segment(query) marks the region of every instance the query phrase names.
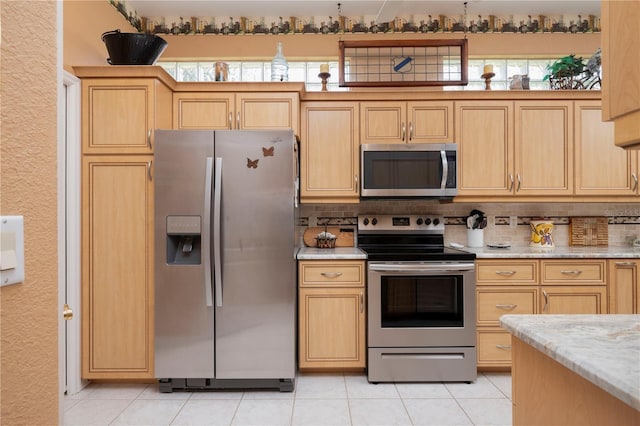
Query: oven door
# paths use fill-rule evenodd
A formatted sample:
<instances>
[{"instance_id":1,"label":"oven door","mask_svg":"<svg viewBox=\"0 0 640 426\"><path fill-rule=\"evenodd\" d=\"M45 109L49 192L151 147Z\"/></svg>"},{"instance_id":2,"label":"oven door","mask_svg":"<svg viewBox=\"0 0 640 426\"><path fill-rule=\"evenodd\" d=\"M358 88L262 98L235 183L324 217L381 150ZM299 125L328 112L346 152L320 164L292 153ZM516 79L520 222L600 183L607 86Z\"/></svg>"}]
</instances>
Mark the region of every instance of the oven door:
<instances>
[{"instance_id":1,"label":"oven door","mask_svg":"<svg viewBox=\"0 0 640 426\"><path fill-rule=\"evenodd\" d=\"M475 346L476 339L475 326L475 266L473 262L370 262L368 269L368 347L433 347L456 346Z\"/></svg>"}]
</instances>

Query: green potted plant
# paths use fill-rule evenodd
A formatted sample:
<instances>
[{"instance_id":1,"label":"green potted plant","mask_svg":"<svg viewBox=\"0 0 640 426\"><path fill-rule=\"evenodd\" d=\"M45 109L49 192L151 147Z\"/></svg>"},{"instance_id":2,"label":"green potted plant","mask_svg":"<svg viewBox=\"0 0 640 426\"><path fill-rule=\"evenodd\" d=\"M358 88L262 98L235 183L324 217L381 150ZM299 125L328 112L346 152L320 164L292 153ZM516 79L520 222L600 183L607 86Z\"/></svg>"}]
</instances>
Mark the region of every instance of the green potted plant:
<instances>
[{"instance_id":1,"label":"green potted plant","mask_svg":"<svg viewBox=\"0 0 640 426\"><path fill-rule=\"evenodd\" d=\"M583 85L579 78L585 70L585 64L582 57L576 57L575 53L561 58L549 65L547 65L548 74L543 77L543 81L549 80L551 89L570 90L583 88Z\"/></svg>"}]
</instances>

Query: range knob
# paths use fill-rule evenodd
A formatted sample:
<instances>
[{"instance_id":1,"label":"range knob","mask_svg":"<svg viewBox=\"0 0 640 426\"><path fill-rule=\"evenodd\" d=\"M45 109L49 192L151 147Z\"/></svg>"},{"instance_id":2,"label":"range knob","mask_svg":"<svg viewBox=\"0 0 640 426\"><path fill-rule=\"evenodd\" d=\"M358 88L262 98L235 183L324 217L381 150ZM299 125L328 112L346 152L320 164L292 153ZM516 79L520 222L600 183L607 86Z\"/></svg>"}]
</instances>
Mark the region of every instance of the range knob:
<instances>
[{"instance_id":1,"label":"range knob","mask_svg":"<svg viewBox=\"0 0 640 426\"><path fill-rule=\"evenodd\" d=\"M425 218L424 222L427 226L431 224L431 219L429 218Z\"/></svg>"},{"instance_id":2,"label":"range knob","mask_svg":"<svg viewBox=\"0 0 640 426\"><path fill-rule=\"evenodd\" d=\"M423 219L422 218L418 218L416 222L418 226L419 225L422 225L423 221Z\"/></svg>"},{"instance_id":3,"label":"range knob","mask_svg":"<svg viewBox=\"0 0 640 426\"><path fill-rule=\"evenodd\" d=\"M368 218L364 218L363 221L363 223L365 226L369 224L369 220Z\"/></svg>"},{"instance_id":4,"label":"range knob","mask_svg":"<svg viewBox=\"0 0 640 426\"><path fill-rule=\"evenodd\" d=\"M434 226L437 226L440 222L441 221L437 218L434 218L433 221Z\"/></svg>"},{"instance_id":5,"label":"range knob","mask_svg":"<svg viewBox=\"0 0 640 426\"><path fill-rule=\"evenodd\" d=\"M373 218L371 222L373 224L371 225L376 225L378 222L376 218Z\"/></svg>"}]
</instances>

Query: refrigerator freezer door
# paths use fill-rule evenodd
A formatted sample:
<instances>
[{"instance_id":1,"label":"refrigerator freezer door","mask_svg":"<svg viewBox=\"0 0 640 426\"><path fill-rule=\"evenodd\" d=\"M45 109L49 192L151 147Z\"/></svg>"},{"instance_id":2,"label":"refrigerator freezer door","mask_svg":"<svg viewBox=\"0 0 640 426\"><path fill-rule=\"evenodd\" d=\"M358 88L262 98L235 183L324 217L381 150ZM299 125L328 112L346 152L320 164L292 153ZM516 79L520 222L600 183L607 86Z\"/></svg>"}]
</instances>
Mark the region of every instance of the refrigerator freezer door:
<instances>
[{"instance_id":1,"label":"refrigerator freezer door","mask_svg":"<svg viewBox=\"0 0 640 426\"><path fill-rule=\"evenodd\" d=\"M214 308L211 302L211 280L206 278L210 250L209 226L210 218L206 216L206 200L211 200L211 174L206 169L212 170L214 133L210 131L165 131L157 130L155 136L155 339L155 373L157 378L193 378L214 377Z\"/></svg>"},{"instance_id":2,"label":"refrigerator freezer door","mask_svg":"<svg viewBox=\"0 0 640 426\"><path fill-rule=\"evenodd\" d=\"M296 290L294 248L294 136L292 131L217 131L215 135L215 157L222 159L222 185L220 217L221 222L223 302L222 307L216 307L216 379L230 379L295 378L295 300Z\"/></svg>"}]
</instances>

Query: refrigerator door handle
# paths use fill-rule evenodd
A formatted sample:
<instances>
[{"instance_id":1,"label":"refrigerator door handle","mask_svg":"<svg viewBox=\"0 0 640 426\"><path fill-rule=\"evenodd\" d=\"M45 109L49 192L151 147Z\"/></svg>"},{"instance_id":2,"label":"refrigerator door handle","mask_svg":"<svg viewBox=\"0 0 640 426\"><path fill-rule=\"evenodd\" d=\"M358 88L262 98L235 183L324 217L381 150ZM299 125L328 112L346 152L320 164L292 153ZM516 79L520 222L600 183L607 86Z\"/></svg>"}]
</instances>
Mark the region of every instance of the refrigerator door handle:
<instances>
[{"instance_id":1,"label":"refrigerator door handle","mask_svg":"<svg viewBox=\"0 0 640 426\"><path fill-rule=\"evenodd\" d=\"M210 245L211 225L210 221L211 215L211 201L212 187L213 165L213 157L207 157L206 162L205 187L204 202L204 213L202 239L202 253L204 265L204 278L206 298L206 305L209 307L213 306L212 283L211 264Z\"/></svg>"},{"instance_id":2,"label":"refrigerator door handle","mask_svg":"<svg viewBox=\"0 0 640 426\"><path fill-rule=\"evenodd\" d=\"M222 290L221 240L221 206L222 174L222 157L216 157L215 162L214 196L214 250L214 275L216 306L223 307Z\"/></svg>"}]
</instances>

